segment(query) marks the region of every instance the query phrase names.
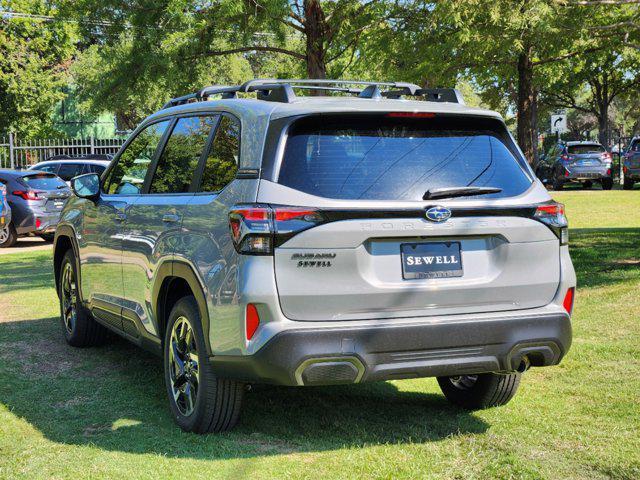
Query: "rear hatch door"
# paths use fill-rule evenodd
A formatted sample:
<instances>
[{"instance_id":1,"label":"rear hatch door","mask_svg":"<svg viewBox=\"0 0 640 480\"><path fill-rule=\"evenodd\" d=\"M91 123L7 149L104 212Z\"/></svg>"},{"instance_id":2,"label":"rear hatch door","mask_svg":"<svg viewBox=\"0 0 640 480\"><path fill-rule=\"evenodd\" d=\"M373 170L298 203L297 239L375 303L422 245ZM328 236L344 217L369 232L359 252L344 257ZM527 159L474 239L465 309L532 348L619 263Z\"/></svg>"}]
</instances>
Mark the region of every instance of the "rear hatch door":
<instances>
[{"instance_id":1,"label":"rear hatch door","mask_svg":"<svg viewBox=\"0 0 640 480\"><path fill-rule=\"evenodd\" d=\"M275 248L275 274L282 311L293 320L356 320L515 310L542 306L551 302L559 285L559 240L547 226L532 218L532 200L545 200L546 193L533 179L501 121L466 117L414 118L363 118L327 116L302 120L289 128L277 177L260 181L259 199L260 203L297 205L317 209L324 221L285 240ZM461 186L498 187L498 193L476 197L422 199L427 190Z\"/></svg>"}]
</instances>

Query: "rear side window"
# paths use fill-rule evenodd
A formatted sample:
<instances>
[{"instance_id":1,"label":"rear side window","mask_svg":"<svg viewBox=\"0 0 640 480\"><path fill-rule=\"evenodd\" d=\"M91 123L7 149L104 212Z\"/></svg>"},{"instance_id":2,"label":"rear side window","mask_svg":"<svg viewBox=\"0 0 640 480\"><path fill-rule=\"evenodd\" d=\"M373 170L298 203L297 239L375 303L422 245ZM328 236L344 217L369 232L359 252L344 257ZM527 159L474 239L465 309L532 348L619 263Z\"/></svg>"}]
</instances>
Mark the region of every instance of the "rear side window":
<instances>
[{"instance_id":1,"label":"rear side window","mask_svg":"<svg viewBox=\"0 0 640 480\"><path fill-rule=\"evenodd\" d=\"M482 197L504 197L518 195L530 187L532 181L525 171L514 146L501 122L484 118L456 117L412 118L327 116L301 119L289 130L278 180L280 184L317 196L340 199L421 200L427 189L468 186L481 186L502 188L502 192Z\"/></svg>"},{"instance_id":2,"label":"rear side window","mask_svg":"<svg viewBox=\"0 0 640 480\"><path fill-rule=\"evenodd\" d=\"M240 148L240 125L238 120L228 115L222 115L215 136L212 146L205 163L200 191L205 192L217 192L221 190L230 182L235 178L238 168Z\"/></svg>"},{"instance_id":3,"label":"rear side window","mask_svg":"<svg viewBox=\"0 0 640 480\"><path fill-rule=\"evenodd\" d=\"M67 163L61 163L58 170L57 175L61 178L66 181L70 181L71 179L84 173L85 168L85 164Z\"/></svg>"},{"instance_id":4,"label":"rear side window","mask_svg":"<svg viewBox=\"0 0 640 480\"><path fill-rule=\"evenodd\" d=\"M629 151L636 152L640 151L640 139L633 140L629 148Z\"/></svg>"},{"instance_id":5,"label":"rear side window","mask_svg":"<svg viewBox=\"0 0 640 480\"><path fill-rule=\"evenodd\" d=\"M35 167L34 170L36 170L49 173L56 173L57 167L58 169L58 164L50 164L46 165L43 165Z\"/></svg>"},{"instance_id":6,"label":"rear side window","mask_svg":"<svg viewBox=\"0 0 640 480\"><path fill-rule=\"evenodd\" d=\"M40 173L42 174L31 175L22 177L21 180L25 185L32 189L39 190L54 190L62 188L67 187L66 183L55 175L46 173Z\"/></svg>"},{"instance_id":7,"label":"rear side window","mask_svg":"<svg viewBox=\"0 0 640 480\"><path fill-rule=\"evenodd\" d=\"M601 145L597 144L588 144L586 145L574 145L568 146L568 153L575 155L595 153L600 153L605 152L605 148Z\"/></svg>"},{"instance_id":8,"label":"rear side window","mask_svg":"<svg viewBox=\"0 0 640 480\"><path fill-rule=\"evenodd\" d=\"M159 160L150 188L150 193L181 193L189 191L190 185L212 128L215 123L215 117L185 117L178 120Z\"/></svg>"},{"instance_id":9,"label":"rear side window","mask_svg":"<svg viewBox=\"0 0 640 480\"><path fill-rule=\"evenodd\" d=\"M118 158L117 162L109 172L109 176L104 183L106 192L110 194L122 195L139 194L143 186L145 177L156 150L169 124L169 119L148 126L140 132L128 145Z\"/></svg>"}]
</instances>

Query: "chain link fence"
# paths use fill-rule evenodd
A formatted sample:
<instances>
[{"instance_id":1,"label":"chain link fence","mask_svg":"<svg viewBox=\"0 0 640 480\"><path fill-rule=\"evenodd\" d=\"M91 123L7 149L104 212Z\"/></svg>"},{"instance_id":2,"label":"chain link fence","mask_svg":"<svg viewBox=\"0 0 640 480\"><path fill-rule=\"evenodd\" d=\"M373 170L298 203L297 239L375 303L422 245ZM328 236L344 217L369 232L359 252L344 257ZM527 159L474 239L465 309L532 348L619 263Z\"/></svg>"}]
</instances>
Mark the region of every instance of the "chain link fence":
<instances>
[{"instance_id":1,"label":"chain link fence","mask_svg":"<svg viewBox=\"0 0 640 480\"><path fill-rule=\"evenodd\" d=\"M11 133L8 137L0 138L0 168L23 169L55 155L66 155L75 156L93 154L115 154L127 138L97 139L93 137L82 139L39 139L21 142Z\"/></svg>"}]
</instances>

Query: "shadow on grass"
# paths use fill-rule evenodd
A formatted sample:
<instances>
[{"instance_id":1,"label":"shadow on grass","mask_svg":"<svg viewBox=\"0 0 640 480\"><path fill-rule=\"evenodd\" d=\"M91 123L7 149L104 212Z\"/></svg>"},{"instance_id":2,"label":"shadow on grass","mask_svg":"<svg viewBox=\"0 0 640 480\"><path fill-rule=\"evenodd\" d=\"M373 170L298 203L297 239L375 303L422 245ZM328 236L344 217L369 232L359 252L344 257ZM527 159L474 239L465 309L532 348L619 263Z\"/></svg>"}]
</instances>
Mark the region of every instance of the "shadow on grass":
<instances>
[{"instance_id":1,"label":"shadow on grass","mask_svg":"<svg viewBox=\"0 0 640 480\"><path fill-rule=\"evenodd\" d=\"M609 285L628 281L633 278L640 278L640 228L600 228L598 229L570 229L570 252L576 272L579 287L593 287Z\"/></svg>"},{"instance_id":2,"label":"shadow on grass","mask_svg":"<svg viewBox=\"0 0 640 480\"><path fill-rule=\"evenodd\" d=\"M29 252L22 255L14 255L0 256L0 294L33 289L51 287L54 285L52 256L50 252L39 251L37 252Z\"/></svg>"},{"instance_id":3,"label":"shadow on grass","mask_svg":"<svg viewBox=\"0 0 640 480\"><path fill-rule=\"evenodd\" d=\"M0 400L14 415L23 419L50 440L60 443L93 446L108 450L194 458L240 458L289 453L321 451L376 444L420 443L440 440L452 435L484 432L489 426L473 414L450 406L441 395L399 391L393 383L378 383L353 386L306 388L259 386L246 393L241 422L234 431L220 435L201 436L182 433L173 423L167 402L160 359L118 338L99 348L77 349L65 345L57 318L0 323L0 372L3 378Z\"/></svg>"}]
</instances>

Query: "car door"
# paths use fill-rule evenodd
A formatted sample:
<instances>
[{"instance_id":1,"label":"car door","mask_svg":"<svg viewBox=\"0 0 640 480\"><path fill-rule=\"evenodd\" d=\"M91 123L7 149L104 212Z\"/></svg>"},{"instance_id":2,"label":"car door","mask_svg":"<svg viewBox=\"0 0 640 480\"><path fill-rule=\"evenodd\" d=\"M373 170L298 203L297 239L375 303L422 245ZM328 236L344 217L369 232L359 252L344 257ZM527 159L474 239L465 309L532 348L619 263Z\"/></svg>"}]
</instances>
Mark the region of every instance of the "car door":
<instances>
[{"instance_id":1,"label":"car door","mask_svg":"<svg viewBox=\"0 0 640 480\"><path fill-rule=\"evenodd\" d=\"M98 200L94 202L88 200L84 210L82 231L78 238L81 267L81 285L84 300L88 302L95 316L117 328L122 328L121 313L124 300L124 290L122 278L122 254L123 234L129 209L140 196L146 176L163 138L168 129L171 120L164 120L149 125L140 130L123 148L102 183L102 191Z\"/></svg>"},{"instance_id":2,"label":"car door","mask_svg":"<svg viewBox=\"0 0 640 480\"><path fill-rule=\"evenodd\" d=\"M151 292L158 269L163 261L172 258L176 243L180 240L182 220L185 207L194 194L192 185L199 162L210 139L211 130L217 120L215 115L196 115L176 118L165 145L152 168L153 172L143 192L129 210L123 238L123 278L124 292L123 329L133 336L149 333L158 337L158 328L152 313Z\"/></svg>"}]
</instances>

